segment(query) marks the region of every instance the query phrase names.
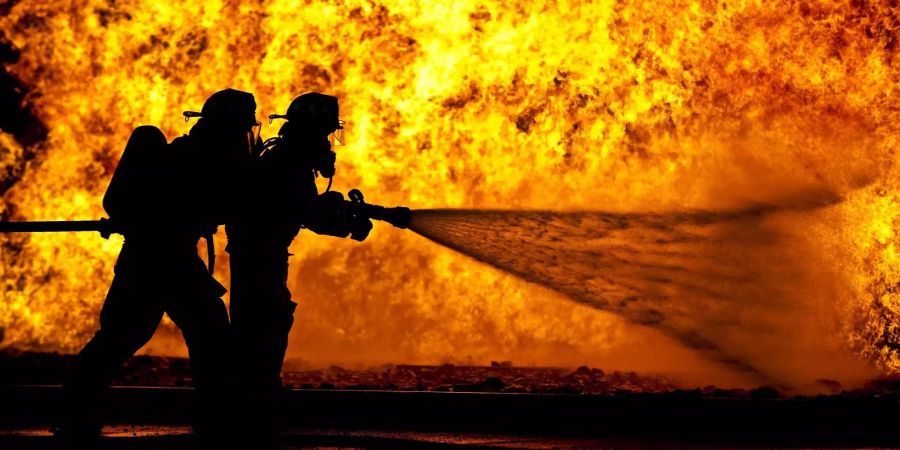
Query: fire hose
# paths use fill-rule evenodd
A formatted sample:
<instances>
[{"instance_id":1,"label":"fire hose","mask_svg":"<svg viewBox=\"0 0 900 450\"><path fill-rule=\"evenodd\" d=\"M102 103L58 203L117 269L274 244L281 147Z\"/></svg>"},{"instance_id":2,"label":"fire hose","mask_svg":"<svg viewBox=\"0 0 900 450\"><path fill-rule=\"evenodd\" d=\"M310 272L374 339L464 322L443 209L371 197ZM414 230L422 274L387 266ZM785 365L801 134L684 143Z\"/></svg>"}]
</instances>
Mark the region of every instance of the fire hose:
<instances>
[{"instance_id":1,"label":"fire hose","mask_svg":"<svg viewBox=\"0 0 900 450\"><path fill-rule=\"evenodd\" d=\"M98 220L70 220L48 221L0 221L0 233L16 233L25 232L29 233L44 232L99 232L103 238L107 238L113 234L122 234L121 230L116 225L114 221L107 218L102 218ZM355 189L348 192L348 200L342 200L341 207L345 208L348 213L356 217L382 221L403 229L408 228L411 215L410 209L405 207L385 207L380 205L365 203L363 195L359 190Z\"/></svg>"}]
</instances>

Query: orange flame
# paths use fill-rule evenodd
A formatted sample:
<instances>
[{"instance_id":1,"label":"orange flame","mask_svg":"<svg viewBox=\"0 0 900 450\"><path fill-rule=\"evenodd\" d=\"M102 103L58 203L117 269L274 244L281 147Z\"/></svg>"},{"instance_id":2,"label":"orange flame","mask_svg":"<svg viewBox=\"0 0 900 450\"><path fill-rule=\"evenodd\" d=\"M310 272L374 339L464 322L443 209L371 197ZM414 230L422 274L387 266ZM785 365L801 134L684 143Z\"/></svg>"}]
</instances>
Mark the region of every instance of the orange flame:
<instances>
[{"instance_id":1,"label":"orange flame","mask_svg":"<svg viewBox=\"0 0 900 450\"><path fill-rule=\"evenodd\" d=\"M900 371L898 236L900 173L892 158L900 135L899 66L895 60L900 21L898 10L883 2L710 1L534 2L202 2L172 3L83 0L16 3L0 20L2 34L22 55L6 69L31 89L26 101L49 131L45 141L26 146L9 133L0 134L0 162L7 171L23 166L22 179L4 194L0 211L16 219L81 219L101 216L100 198L131 129L140 124L158 124L171 139L187 130L178 112L199 106L208 94L226 86L254 92L262 114L283 111L293 96L310 89L337 95L353 131L349 145L339 149L337 190L358 187L377 203L429 207L583 209L634 211L732 207L822 188L842 194L846 200L820 218L793 222L808 264L832 267L834 291L811 290L809 296L842 312L836 342L888 374ZM377 225L370 240L361 245L303 234L295 243L290 285L300 302L290 354L312 362L485 362L494 359L545 365L597 364L606 367L697 372L710 381L728 372L657 333L575 304L403 232ZM75 351L93 331L119 243L81 234L2 236L0 326L5 332L4 346ZM163 338L150 345L150 351L173 352ZM227 264L220 264L220 278L227 278Z\"/></svg>"}]
</instances>

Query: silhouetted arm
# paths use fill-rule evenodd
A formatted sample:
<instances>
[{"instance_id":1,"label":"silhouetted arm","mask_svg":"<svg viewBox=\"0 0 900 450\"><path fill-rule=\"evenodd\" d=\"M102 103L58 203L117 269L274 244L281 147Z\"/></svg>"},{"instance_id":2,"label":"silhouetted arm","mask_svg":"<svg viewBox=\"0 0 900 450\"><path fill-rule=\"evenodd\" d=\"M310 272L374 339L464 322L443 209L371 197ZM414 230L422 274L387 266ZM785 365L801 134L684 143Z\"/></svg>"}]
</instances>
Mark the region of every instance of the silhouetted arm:
<instances>
[{"instance_id":1,"label":"silhouetted arm","mask_svg":"<svg viewBox=\"0 0 900 450\"><path fill-rule=\"evenodd\" d=\"M327 235L344 238L349 237L359 241L365 240L372 228L371 220L367 217L359 215L357 211L353 209L353 204L344 199L343 195L338 192L332 191L319 195L313 202L304 225L313 232L322 235Z\"/></svg>"}]
</instances>

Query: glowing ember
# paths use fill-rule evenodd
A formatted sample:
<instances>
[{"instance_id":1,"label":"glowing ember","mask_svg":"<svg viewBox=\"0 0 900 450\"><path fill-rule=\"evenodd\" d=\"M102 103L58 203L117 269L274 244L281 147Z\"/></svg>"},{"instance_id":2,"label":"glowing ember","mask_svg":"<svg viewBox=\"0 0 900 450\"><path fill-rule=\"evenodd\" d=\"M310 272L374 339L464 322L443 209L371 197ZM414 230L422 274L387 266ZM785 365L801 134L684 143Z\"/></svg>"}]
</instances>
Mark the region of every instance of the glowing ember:
<instances>
[{"instance_id":1,"label":"glowing ember","mask_svg":"<svg viewBox=\"0 0 900 450\"><path fill-rule=\"evenodd\" d=\"M142 123L160 124L170 138L187 131L179 111L198 107L209 93L228 86L256 93L261 114L283 111L293 95L313 89L338 95L351 128L349 145L339 149L337 189L361 188L372 201L421 208L440 207L631 211L735 208L820 188L847 199L819 214L780 218L802 241L785 248L806 266L828 267L828 285L790 283L791 297L837 312L842 320L831 331L852 354L891 374L900 371L898 221L900 186L893 153L900 135L899 65L894 62L900 24L896 7L862 2L610 2L558 3L512 2L390 3L206 2L172 3L87 1L75 2L21 2L5 8L0 31L21 57L5 68L32 92L24 100L48 134L35 142L8 128L0 137L0 168L19 180L2 196L2 215L17 219L81 219L101 216L100 198L130 130ZM383 224L364 245L302 235L293 249L292 286L300 302L291 354L313 362L485 363L494 359L546 365L579 365L697 372L714 382L733 372L658 332L569 301ZM0 323L7 347L74 350L92 333L119 244L89 235L61 235L2 238ZM162 335L149 350L166 353L180 350ZM811 374L829 366L804 363ZM219 276L228 276L224 253Z\"/></svg>"}]
</instances>

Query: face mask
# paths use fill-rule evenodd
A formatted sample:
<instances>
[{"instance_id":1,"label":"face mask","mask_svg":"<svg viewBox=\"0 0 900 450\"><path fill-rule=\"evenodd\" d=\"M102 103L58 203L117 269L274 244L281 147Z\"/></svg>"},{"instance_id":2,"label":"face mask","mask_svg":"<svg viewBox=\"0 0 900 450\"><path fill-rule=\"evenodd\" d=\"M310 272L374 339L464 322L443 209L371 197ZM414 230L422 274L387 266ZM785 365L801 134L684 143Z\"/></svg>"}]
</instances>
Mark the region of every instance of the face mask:
<instances>
[{"instance_id":1,"label":"face mask","mask_svg":"<svg viewBox=\"0 0 900 450\"><path fill-rule=\"evenodd\" d=\"M317 175L327 178L332 178L335 174L336 153L332 149L329 137L331 136L312 133L306 133L302 130L293 130L286 124L279 132L281 139L281 143L292 152L297 152L296 155L304 160Z\"/></svg>"},{"instance_id":2,"label":"face mask","mask_svg":"<svg viewBox=\"0 0 900 450\"><path fill-rule=\"evenodd\" d=\"M254 157L259 155L262 151L263 147L263 142L261 138L261 123L257 121L253 128L252 126L247 135L249 152L248 153L249 155ZM254 127L257 129L254 133Z\"/></svg>"}]
</instances>

